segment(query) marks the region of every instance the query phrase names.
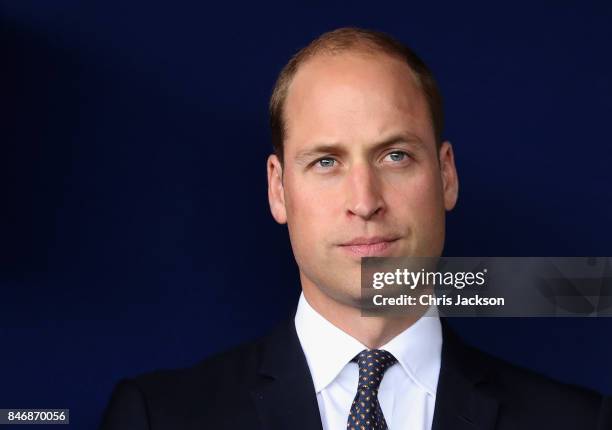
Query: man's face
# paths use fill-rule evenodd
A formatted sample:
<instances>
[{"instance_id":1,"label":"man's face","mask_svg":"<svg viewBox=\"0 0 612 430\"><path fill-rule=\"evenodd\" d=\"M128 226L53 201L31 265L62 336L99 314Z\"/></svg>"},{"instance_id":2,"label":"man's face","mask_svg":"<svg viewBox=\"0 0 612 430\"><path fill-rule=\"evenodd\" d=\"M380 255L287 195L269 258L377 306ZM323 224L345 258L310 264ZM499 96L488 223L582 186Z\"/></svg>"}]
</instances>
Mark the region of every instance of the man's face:
<instances>
[{"instance_id":1,"label":"man's face","mask_svg":"<svg viewBox=\"0 0 612 430\"><path fill-rule=\"evenodd\" d=\"M356 305L360 296L360 258L367 256L438 256L442 253L445 230L445 211L454 207L458 188L452 149L446 141L438 152L425 98L416 83L408 66L395 58L380 54L343 53L337 56L320 55L302 65L290 85L285 105L286 137L284 143L284 162L281 166L276 156L270 156L268 163L269 196L272 213L279 223L287 222L292 246L300 271L303 289L316 288L331 298L346 304Z\"/></svg>"}]
</instances>

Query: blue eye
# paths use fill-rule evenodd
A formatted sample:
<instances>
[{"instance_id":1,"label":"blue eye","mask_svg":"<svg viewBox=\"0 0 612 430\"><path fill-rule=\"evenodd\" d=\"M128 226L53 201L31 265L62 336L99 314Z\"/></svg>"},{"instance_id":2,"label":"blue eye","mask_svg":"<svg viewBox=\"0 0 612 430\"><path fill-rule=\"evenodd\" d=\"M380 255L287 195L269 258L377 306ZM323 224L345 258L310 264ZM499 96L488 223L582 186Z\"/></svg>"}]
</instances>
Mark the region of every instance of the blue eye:
<instances>
[{"instance_id":1,"label":"blue eye","mask_svg":"<svg viewBox=\"0 0 612 430\"><path fill-rule=\"evenodd\" d=\"M334 163L335 165L335 160L331 158L323 158L319 160L318 159L317 163L320 167L327 168L333 167Z\"/></svg>"},{"instance_id":2,"label":"blue eye","mask_svg":"<svg viewBox=\"0 0 612 430\"><path fill-rule=\"evenodd\" d=\"M396 162L400 162L404 160L408 155L408 154L402 151L395 151L390 153L385 157L385 158L389 157L391 161Z\"/></svg>"}]
</instances>

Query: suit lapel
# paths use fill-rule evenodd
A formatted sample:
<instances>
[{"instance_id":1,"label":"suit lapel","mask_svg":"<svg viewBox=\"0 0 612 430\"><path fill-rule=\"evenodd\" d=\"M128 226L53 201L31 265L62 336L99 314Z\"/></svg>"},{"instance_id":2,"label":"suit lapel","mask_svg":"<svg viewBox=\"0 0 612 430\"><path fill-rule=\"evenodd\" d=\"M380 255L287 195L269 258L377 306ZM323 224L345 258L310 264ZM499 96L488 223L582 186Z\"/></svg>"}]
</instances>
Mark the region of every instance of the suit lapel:
<instances>
[{"instance_id":1,"label":"suit lapel","mask_svg":"<svg viewBox=\"0 0 612 430\"><path fill-rule=\"evenodd\" d=\"M256 388L251 392L263 428L273 430L289 429L302 430L323 429L312 378L295 330L293 320L289 320L281 325L262 342L259 353L261 357ZM443 332L443 343L440 375L438 384L432 430L493 430L497 419L498 401L479 390L477 385L484 381L488 370L486 361L481 359L480 355L462 343L452 331L446 322L442 320Z\"/></svg>"},{"instance_id":2,"label":"suit lapel","mask_svg":"<svg viewBox=\"0 0 612 430\"><path fill-rule=\"evenodd\" d=\"M277 328L261 345L261 360L259 370L258 383L252 394L263 428L268 429L297 429L322 429L322 425L312 378L296 332L293 320L289 320Z\"/></svg>"},{"instance_id":3,"label":"suit lapel","mask_svg":"<svg viewBox=\"0 0 612 430\"><path fill-rule=\"evenodd\" d=\"M447 323L443 320L443 343L441 365L432 430L491 430L495 428L498 410L498 402L477 389L477 385L485 379L488 370L484 360L479 359L479 355L463 344L449 328Z\"/></svg>"}]
</instances>

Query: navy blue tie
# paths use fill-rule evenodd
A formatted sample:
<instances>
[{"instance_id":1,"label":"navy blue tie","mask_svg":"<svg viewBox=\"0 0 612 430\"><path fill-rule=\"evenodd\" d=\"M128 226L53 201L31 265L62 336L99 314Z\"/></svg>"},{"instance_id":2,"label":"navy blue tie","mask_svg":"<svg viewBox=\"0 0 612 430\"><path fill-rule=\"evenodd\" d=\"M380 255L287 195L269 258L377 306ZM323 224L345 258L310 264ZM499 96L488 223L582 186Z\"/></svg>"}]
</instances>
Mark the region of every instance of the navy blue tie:
<instances>
[{"instance_id":1,"label":"navy blue tie","mask_svg":"<svg viewBox=\"0 0 612 430\"><path fill-rule=\"evenodd\" d=\"M397 361L393 355L387 351L383 350L371 349L373 350L364 350L355 357L352 361L356 361L359 366L359 377L357 393L351 407L348 419L347 426L348 430L372 430L370 429L384 430L388 429L378 398L378 390L382 379L386 370Z\"/></svg>"}]
</instances>

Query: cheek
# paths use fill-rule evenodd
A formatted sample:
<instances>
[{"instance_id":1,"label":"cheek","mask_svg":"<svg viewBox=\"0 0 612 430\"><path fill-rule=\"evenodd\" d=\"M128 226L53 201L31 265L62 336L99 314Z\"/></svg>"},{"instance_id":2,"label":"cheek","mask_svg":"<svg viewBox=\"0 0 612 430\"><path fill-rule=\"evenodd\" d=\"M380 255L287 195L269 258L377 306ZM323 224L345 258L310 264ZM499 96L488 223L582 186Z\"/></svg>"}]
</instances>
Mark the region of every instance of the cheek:
<instances>
[{"instance_id":1,"label":"cheek","mask_svg":"<svg viewBox=\"0 0 612 430\"><path fill-rule=\"evenodd\" d=\"M288 203L288 209L295 218L310 220L313 224L321 220L328 224L333 222L335 215L342 212L343 191L343 187L340 179L336 178L318 179L307 179L297 175L291 175L287 182L286 195L286 199Z\"/></svg>"},{"instance_id":2,"label":"cheek","mask_svg":"<svg viewBox=\"0 0 612 430\"><path fill-rule=\"evenodd\" d=\"M408 178L397 177L388 179L389 189L391 192L387 194L387 200L392 208L402 215L404 219L412 219L421 223L427 224L430 218L432 222L437 221L438 216L444 214L444 205L440 178L436 171L423 171Z\"/></svg>"},{"instance_id":3,"label":"cheek","mask_svg":"<svg viewBox=\"0 0 612 430\"><path fill-rule=\"evenodd\" d=\"M329 192L324 192L324 190L312 189L304 184L296 185L290 183L285 196L288 226L293 238L301 243L316 244L321 242L327 231L333 228L334 211L333 204L334 199Z\"/></svg>"},{"instance_id":4,"label":"cheek","mask_svg":"<svg viewBox=\"0 0 612 430\"><path fill-rule=\"evenodd\" d=\"M312 192L312 191L303 186L301 187L295 187L289 194L287 201L287 205L288 215L295 220L310 221L313 223L325 213L325 196L321 193Z\"/></svg>"}]
</instances>

